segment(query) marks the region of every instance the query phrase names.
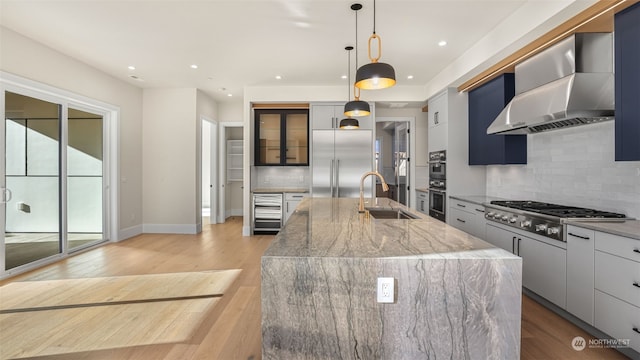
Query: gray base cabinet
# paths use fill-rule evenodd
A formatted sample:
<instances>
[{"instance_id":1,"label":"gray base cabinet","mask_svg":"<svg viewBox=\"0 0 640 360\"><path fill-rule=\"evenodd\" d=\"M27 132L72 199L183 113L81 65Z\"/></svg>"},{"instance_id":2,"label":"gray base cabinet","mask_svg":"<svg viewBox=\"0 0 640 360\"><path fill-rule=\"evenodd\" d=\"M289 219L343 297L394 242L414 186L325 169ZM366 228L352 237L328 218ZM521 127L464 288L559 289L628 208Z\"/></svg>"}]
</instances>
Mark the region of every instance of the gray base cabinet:
<instances>
[{"instance_id":1,"label":"gray base cabinet","mask_svg":"<svg viewBox=\"0 0 640 360\"><path fill-rule=\"evenodd\" d=\"M485 231L486 222L484 215L484 206L460 200L449 198L449 218L450 222L449 224L481 239L485 239L486 235Z\"/></svg>"},{"instance_id":2,"label":"gray base cabinet","mask_svg":"<svg viewBox=\"0 0 640 360\"><path fill-rule=\"evenodd\" d=\"M564 309L566 305L566 249L560 247L563 243L558 241L558 247L544 241L540 241L513 231L487 223L486 228L486 241L522 257L523 261L522 282L524 287Z\"/></svg>"},{"instance_id":3,"label":"gray base cabinet","mask_svg":"<svg viewBox=\"0 0 640 360\"><path fill-rule=\"evenodd\" d=\"M568 226L566 235L567 243L567 303L566 310L590 325L594 325L594 277L589 275L594 273L594 251L595 235L594 231L573 226Z\"/></svg>"}]
</instances>

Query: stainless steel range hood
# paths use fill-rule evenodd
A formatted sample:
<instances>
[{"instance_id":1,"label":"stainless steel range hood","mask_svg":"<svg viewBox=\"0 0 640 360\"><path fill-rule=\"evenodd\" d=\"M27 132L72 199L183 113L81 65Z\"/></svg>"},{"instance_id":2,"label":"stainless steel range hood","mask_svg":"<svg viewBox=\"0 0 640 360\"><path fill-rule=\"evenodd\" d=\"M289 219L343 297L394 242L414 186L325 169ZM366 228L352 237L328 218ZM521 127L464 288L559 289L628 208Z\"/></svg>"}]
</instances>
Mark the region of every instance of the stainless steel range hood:
<instances>
[{"instance_id":1,"label":"stainless steel range hood","mask_svg":"<svg viewBox=\"0 0 640 360\"><path fill-rule=\"evenodd\" d=\"M614 119L614 109L613 37L611 33L580 33L568 38L516 66L515 73L516 95L487 129L487 134L528 134Z\"/></svg>"}]
</instances>

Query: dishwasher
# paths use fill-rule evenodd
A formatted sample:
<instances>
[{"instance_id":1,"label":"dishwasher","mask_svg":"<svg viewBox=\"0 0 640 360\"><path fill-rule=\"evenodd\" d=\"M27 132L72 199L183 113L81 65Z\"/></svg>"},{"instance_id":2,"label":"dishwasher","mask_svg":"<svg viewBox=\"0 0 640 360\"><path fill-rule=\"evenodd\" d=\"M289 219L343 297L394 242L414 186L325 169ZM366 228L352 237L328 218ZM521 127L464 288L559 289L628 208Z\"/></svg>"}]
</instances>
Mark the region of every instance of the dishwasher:
<instances>
[{"instance_id":1,"label":"dishwasher","mask_svg":"<svg viewBox=\"0 0 640 360\"><path fill-rule=\"evenodd\" d=\"M275 233L279 231L282 225L282 217L283 195L282 193L260 193L253 195L253 219L254 223L253 229L254 233Z\"/></svg>"}]
</instances>

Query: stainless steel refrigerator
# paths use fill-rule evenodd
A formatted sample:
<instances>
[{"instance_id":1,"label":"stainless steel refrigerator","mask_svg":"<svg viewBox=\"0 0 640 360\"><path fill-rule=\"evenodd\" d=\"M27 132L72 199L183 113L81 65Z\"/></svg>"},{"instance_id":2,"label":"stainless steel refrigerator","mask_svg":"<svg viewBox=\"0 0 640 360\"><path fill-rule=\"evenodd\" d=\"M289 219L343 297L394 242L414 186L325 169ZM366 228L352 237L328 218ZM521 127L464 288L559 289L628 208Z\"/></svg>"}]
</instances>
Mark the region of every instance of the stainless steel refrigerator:
<instances>
[{"instance_id":1,"label":"stainless steel refrigerator","mask_svg":"<svg viewBox=\"0 0 640 360\"><path fill-rule=\"evenodd\" d=\"M312 197L359 197L359 189L361 176L365 173L373 170L372 143L372 130L312 130ZM373 177L368 177L365 182L364 197L372 197L372 191Z\"/></svg>"}]
</instances>

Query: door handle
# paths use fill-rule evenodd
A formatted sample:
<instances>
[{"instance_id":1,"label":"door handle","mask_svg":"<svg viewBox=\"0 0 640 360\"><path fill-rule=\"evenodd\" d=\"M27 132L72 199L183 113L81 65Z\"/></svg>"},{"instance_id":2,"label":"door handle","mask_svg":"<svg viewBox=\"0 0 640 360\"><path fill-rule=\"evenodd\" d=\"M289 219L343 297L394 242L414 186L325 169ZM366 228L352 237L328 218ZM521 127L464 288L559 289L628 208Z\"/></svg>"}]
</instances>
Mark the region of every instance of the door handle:
<instances>
[{"instance_id":1,"label":"door handle","mask_svg":"<svg viewBox=\"0 0 640 360\"><path fill-rule=\"evenodd\" d=\"M339 173L340 165L340 161L338 158L336 161L336 197L339 197L340 195L340 183L339 185L340 177Z\"/></svg>"},{"instance_id":2,"label":"door handle","mask_svg":"<svg viewBox=\"0 0 640 360\"><path fill-rule=\"evenodd\" d=\"M2 193L3 191L2 198L2 203L8 203L12 198L12 192L7 188L2 188Z\"/></svg>"},{"instance_id":3,"label":"door handle","mask_svg":"<svg viewBox=\"0 0 640 360\"><path fill-rule=\"evenodd\" d=\"M334 159L331 159L330 166L330 175L329 173L330 179L330 197L334 197Z\"/></svg>"}]
</instances>

